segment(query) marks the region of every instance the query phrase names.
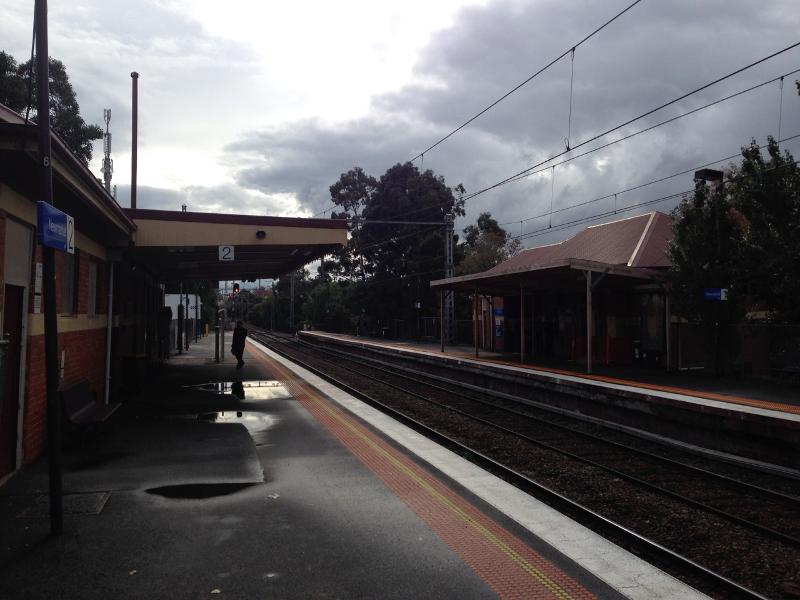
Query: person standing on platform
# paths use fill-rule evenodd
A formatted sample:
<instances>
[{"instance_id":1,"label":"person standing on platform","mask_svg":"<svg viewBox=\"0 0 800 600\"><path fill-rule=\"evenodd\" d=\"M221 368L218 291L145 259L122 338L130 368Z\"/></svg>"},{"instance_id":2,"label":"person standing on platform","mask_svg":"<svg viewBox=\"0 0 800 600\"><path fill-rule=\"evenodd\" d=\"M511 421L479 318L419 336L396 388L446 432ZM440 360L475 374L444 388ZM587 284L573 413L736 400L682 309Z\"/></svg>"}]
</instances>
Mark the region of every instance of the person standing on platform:
<instances>
[{"instance_id":1,"label":"person standing on platform","mask_svg":"<svg viewBox=\"0 0 800 600\"><path fill-rule=\"evenodd\" d=\"M237 358L237 369L241 368L244 364L243 357L245 342L247 335L247 329L243 327L243 323L240 319L236 324L233 334L231 349L231 353Z\"/></svg>"}]
</instances>

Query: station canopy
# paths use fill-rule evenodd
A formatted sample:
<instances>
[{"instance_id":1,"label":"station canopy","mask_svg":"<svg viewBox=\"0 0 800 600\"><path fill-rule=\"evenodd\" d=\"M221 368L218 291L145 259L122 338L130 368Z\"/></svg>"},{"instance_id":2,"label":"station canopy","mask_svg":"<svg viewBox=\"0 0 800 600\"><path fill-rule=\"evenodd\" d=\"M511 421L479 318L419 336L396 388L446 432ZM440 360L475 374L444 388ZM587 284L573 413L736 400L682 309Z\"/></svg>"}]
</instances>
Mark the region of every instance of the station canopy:
<instances>
[{"instance_id":1,"label":"station canopy","mask_svg":"<svg viewBox=\"0 0 800 600\"><path fill-rule=\"evenodd\" d=\"M484 272L431 281L431 287L440 290L453 290L498 295L518 295L522 286L527 292L582 290L585 286L584 272L600 273L605 279L607 284L627 286L663 282L666 277L665 273L670 264L666 251L672 236L672 224L669 216L658 211L588 227L560 243L530 248Z\"/></svg>"},{"instance_id":2,"label":"station canopy","mask_svg":"<svg viewBox=\"0 0 800 600\"><path fill-rule=\"evenodd\" d=\"M126 259L135 264L142 264L161 281L218 280L273 278L283 275L344 246L347 241L347 223L342 220L298 218L138 209L123 209L136 226L133 236L133 244L124 251Z\"/></svg>"}]
</instances>

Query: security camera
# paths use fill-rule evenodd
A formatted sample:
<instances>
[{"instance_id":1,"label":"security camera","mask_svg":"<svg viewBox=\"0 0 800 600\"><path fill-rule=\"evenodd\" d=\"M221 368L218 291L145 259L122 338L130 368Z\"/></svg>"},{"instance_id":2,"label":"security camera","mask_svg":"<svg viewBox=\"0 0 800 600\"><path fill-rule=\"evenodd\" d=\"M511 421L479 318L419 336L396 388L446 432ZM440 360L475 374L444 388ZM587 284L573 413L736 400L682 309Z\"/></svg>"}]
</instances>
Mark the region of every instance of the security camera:
<instances>
[{"instance_id":1,"label":"security camera","mask_svg":"<svg viewBox=\"0 0 800 600\"><path fill-rule=\"evenodd\" d=\"M258 230L256 233L256 237L259 239L264 239L266 236L266 232L263 230Z\"/></svg>"}]
</instances>

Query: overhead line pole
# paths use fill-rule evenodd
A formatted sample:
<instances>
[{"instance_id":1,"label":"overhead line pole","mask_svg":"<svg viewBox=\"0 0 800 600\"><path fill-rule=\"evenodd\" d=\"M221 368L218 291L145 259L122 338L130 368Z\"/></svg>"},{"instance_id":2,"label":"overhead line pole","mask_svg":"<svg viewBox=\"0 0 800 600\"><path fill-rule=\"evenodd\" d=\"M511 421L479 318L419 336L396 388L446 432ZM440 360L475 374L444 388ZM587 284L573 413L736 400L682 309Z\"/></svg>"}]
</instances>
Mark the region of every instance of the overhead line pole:
<instances>
[{"instance_id":1,"label":"overhead line pole","mask_svg":"<svg viewBox=\"0 0 800 600\"><path fill-rule=\"evenodd\" d=\"M51 247L42 243L44 299L45 365L48 445L50 524L51 535L58 536L63 532L62 475L62 451L61 412L58 400L59 371L58 366L58 336L56 310L55 267L55 250ZM53 202L49 92L49 67L47 5L46 0L35 0L35 15L37 80L37 109L40 199L51 206Z\"/></svg>"}]
</instances>

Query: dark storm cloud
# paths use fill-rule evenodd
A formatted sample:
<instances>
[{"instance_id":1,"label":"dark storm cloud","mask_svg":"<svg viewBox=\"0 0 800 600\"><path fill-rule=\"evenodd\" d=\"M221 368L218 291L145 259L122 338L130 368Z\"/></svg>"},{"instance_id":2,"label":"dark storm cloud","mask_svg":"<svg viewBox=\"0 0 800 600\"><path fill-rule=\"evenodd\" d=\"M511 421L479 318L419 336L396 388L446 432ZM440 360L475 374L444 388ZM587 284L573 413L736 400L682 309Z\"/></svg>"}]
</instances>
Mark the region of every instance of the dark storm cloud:
<instances>
[{"instance_id":1,"label":"dark storm cloud","mask_svg":"<svg viewBox=\"0 0 800 600\"><path fill-rule=\"evenodd\" d=\"M462 11L452 28L436 34L420 56L415 71L415 83L374 99L371 115L353 122L334 124L307 120L248 135L227 149L232 161L242 165L235 178L240 185L267 193L294 192L314 213L328 204L327 188L345 170L357 164L378 177L391 164L411 157L528 76L628 3L582 1L565 3L548 0L534 3L502 1ZM766 8L747 2L677 0L669 2L646 0L575 52L571 136L572 145L796 41L800 11L792 0L772 3ZM480 211L489 210L501 221L518 221L553 208L563 208L732 154L754 137L760 141L777 130L778 83L555 169L555 185L546 173L483 194L468 203L468 220L473 220ZM463 181L469 191L480 189L563 150L568 128L570 63L567 58L426 156L424 165L445 176L450 186ZM795 50L629 127L596 144L632 132L800 66L800 51ZM691 187L691 174L657 186L618 196L618 206L630 206ZM788 80L784 93L783 134L800 133L798 98ZM554 215L553 224L613 208L613 199ZM522 232L546 225L548 218L523 223ZM675 200L645 209L671 210ZM508 228L518 234L520 224Z\"/></svg>"}]
</instances>

